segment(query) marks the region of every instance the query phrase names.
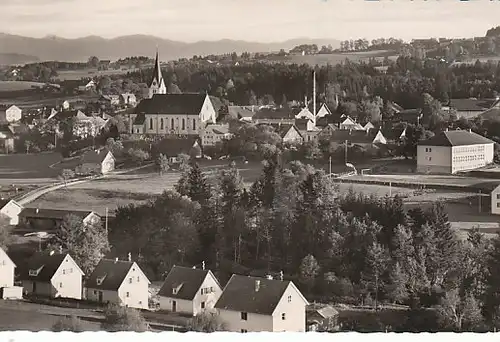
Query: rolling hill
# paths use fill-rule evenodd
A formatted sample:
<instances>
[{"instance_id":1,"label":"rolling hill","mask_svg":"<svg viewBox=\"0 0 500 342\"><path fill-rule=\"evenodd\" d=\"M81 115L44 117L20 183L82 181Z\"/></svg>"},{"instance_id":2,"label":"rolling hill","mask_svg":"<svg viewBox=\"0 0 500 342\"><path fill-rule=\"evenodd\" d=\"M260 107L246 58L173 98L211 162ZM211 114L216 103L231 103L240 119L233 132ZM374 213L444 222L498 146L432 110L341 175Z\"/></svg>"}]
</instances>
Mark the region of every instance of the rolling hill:
<instances>
[{"instance_id":1,"label":"rolling hill","mask_svg":"<svg viewBox=\"0 0 500 342\"><path fill-rule=\"evenodd\" d=\"M191 43L176 41L145 35L124 36L111 39L107 39L96 36L92 36L75 39L68 39L55 36L50 36L42 38L34 38L0 33L0 54L16 54L32 56L42 61L55 60L73 62L82 62L87 60L89 56L96 56L101 59L109 59L113 60L131 56L154 56L156 44L160 48L161 60L169 60L198 55L220 54L236 52L270 52L282 49L289 50L300 44L318 44L318 46L331 44L335 49L341 43L337 40L300 38L277 43L263 43L224 39L216 41L202 41ZM11 64L22 63L14 60Z\"/></svg>"}]
</instances>

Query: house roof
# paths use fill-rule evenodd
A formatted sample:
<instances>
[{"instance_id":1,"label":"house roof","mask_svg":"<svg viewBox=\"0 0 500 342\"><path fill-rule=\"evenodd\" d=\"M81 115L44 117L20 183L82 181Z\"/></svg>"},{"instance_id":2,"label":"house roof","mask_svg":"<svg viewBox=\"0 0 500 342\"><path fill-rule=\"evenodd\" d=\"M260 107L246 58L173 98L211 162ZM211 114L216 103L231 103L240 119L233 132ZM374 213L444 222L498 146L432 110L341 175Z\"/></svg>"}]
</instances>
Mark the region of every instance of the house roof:
<instances>
[{"instance_id":1,"label":"house roof","mask_svg":"<svg viewBox=\"0 0 500 342\"><path fill-rule=\"evenodd\" d=\"M168 114L191 115L198 115L201 111L207 95L206 94L190 93L184 93L182 94L154 94L151 99L145 99L140 102L136 109L136 113L159 114Z\"/></svg>"},{"instance_id":2,"label":"house roof","mask_svg":"<svg viewBox=\"0 0 500 342\"><path fill-rule=\"evenodd\" d=\"M322 107L325 106L325 108L330 115L332 113L326 104L327 103L323 103L319 101L316 102L316 113L313 113L314 108L313 107L313 101L309 101L308 107L307 107L310 112L314 114L317 114Z\"/></svg>"},{"instance_id":3,"label":"house roof","mask_svg":"<svg viewBox=\"0 0 500 342\"><path fill-rule=\"evenodd\" d=\"M87 115L79 110L65 110L59 112L53 116L59 120L62 120L70 118L75 118L82 119L87 117Z\"/></svg>"},{"instance_id":4,"label":"house roof","mask_svg":"<svg viewBox=\"0 0 500 342\"><path fill-rule=\"evenodd\" d=\"M493 107L479 114L479 117L485 120L500 120L500 108L496 107Z\"/></svg>"},{"instance_id":5,"label":"house roof","mask_svg":"<svg viewBox=\"0 0 500 342\"><path fill-rule=\"evenodd\" d=\"M238 119L245 118L252 118L255 114L256 112L253 106L228 106L228 112L230 116Z\"/></svg>"},{"instance_id":6,"label":"house roof","mask_svg":"<svg viewBox=\"0 0 500 342\"><path fill-rule=\"evenodd\" d=\"M369 130L368 132L364 130L337 130L332 132L331 139L338 142L343 142L347 141L352 144L368 144L372 143L376 136L379 130Z\"/></svg>"},{"instance_id":7,"label":"house roof","mask_svg":"<svg viewBox=\"0 0 500 342\"><path fill-rule=\"evenodd\" d=\"M84 219L94 211L86 210L73 210L53 209L31 208L25 208L19 213L19 217L28 218L53 219L62 219L69 215L73 215Z\"/></svg>"},{"instance_id":8,"label":"house roof","mask_svg":"<svg viewBox=\"0 0 500 342\"><path fill-rule=\"evenodd\" d=\"M490 108L495 101L494 99L474 99L468 98L470 99L450 99L450 107L454 108L458 111L483 111L486 109Z\"/></svg>"},{"instance_id":9,"label":"house roof","mask_svg":"<svg viewBox=\"0 0 500 342\"><path fill-rule=\"evenodd\" d=\"M195 269L181 266L173 266L173 267L166 277L164 282L158 293L159 296L188 300L193 300L210 270ZM178 288L178 292L174 295L173 288Z\"/></svg>"},{"instance_id":10,"label":"house roof","mask_svg":"<svg viewBox=\"0 0 500 342\"><path fill-rule=\"evenodd\" d=\"M99 164L101 164L104 160L110 151L106 148L101 148L103 149L91 150L86 152L82 157L82 163Z\"/></svg>"},{"instance_id":11,"label":"house roof","mask_svg":"<svg viewBox=\"0 0 500 342\"><path fill-rule=\"evenodd\" d=\"M270 124L275 130L277 134L279 134L281 138L284 138L288 132L292 129L296 129L298 131L297 126L296 128L294 124Z\"/></svg>"},{"instance_id":12,"label":"house roof","mask_svg":"<svg viewBox=\"0 0 500 342\"><path fill-rule=\"evenodd\" d=\"M182 153L185 154L189 154L197 142L199 146L200 144L198 138L194 137L189 137L187 138L167 138L163 139L159 142L153 147L154 153L152 154L161 153L169 157L177 156Z\"/></svg>"},{"instance_id":13,"label":"house roof","mask_svg":"<svg viewBox=\"0 0 500 342\"><path fill-rule=\"evenodd\" d=\"M334 308L330 305L318 304L311 304L307 306L306 311L308 313L318 313L321 317L326 318L334 317L339 315L339 312Z\"/></svg>"},{"instance_id":14,"label":"house roof","mask_svg":"<svg viewBox=\"0 0 500 342\"><path fill-rule=\"evenodd\" d=\"M482 144L487 144L494 143L493 141L478 134L470 131L464 130L458 130L454 131L447 131L441 132L433 137L424 141L418 143L418 145L425 146L462 146Z\"/></svg>"},{"instance_id":15,"label":"house roof","mask_svg":"<svg viewBox=\"0 0 500 342\"><path fill-rule=\"evenodd\" d=\"M267 315L272 315L277 305L291 282L287 281L273 280L264 278L250 277L233 274L223 291L215 306L216 309L221 309ZM260 281L259 290L255 292L256 286L256 281Z\"/></svg>"},{"instance_id":16,"label":"house roof","mask_svg":"<svg viewBox=\"0 0 500 342\"><path fill-rule=\"evenodd\" d=\"M205 129L205 131L209 131L213 133L214 134L228 134L229 132L229 125L213 124L208 124Z\"/></svg>"},{"instance_id":17,"label":"house roof","mask_svg":"<svg viewBox=\"0 0 500 342\"><path fill-rule=\"evenodd\" d=\"M253 117L253 119L289 119L293 120L295 119L295 115L293 114L292 110L285 108L274 109L270 108L263 108L258 111L257 111Z\"/></svg>"},{"instance_id":18,"label":"house roof","mask_svg":"<svg viewBox=\"0 0 500 342\"><path fill-rule=\"evenodd\" d=\"M55 253L51 255L46 253L36 253L30 258L26 262L22 262L18 265L19 269L19 275L22 280L35 279L38 281L47 282L51 280L55 273L58 269L65 258L67 254L61 254ZM40 272L35 276L30 276L29 273L30 270L37 270L40 269Z\"/></svg>"},{"instance_id":19,"label":"house roof","mask_svg":"<svg viewBox=\"0 0 500 342\"><path fill-rule=\"evenodd\" d=\"M9 128L12 132L15 135L27 133L29 132L29 130L28 126L22 123L16 123L18 124L13 124L9 125Z\"/></svg>"},{"instance_id":20,"label":"house roof","mask_svg":"<svg viewBox=\"0 0 500 342\"><path fill-rule=\"evenodd\" d=\"M122 93L124 94L120 94L120 97L125 101L127 101L130 97L130 99L135 100L136 98L135 94L131 93Z\"/></svg>"},{"instance_id":21,"label":"house roof","mask_svg":"<svg viewBox=\"0 0 500 342\"><path fill-rule=\"evenodd\" d=\"M134 266L134 262L129 261L106 259L101 259L100 261L91 274L86 282L86 287L96 289L116 291L121 286L130 270ZM100 283L97 282L99 278Z\"/></svg>"},{"instance_id":22,"label":"house roof","mask_svg":"<svg viewBox=\"0 0 500 342\"><path fill-rule=\"evenodd\" d=\"M13 263L16 268L16 264L14 262L5 251L6 250L3 250L0 246L0 257L2 254L5 255L6 258L12 262L12 265Z\"/></svg>"},{"instance_id":23,"label":"house roof","mask_svg":"<svg viewBox=\"0 0 500 342\"><path fill-rule=\"evenodd\" d=\"M303 131L307 131L307 124L310 119L295 119L295 126L296 126L298 130Z\"/></svg>"},{"instance_id":24,"label":"house roof","mask_svg":"<svg viewBox=\"0 0 500 342\"><path fill-rule=\"evenodd\" d=\"M399 113L400 112L404 110L401 106L396 103L395 103L391 101L389 101L387 105L388 105L388 107L393 109L394 111Z\"/></svg>"},{"instance_id":25,"label":"house roof","mask_svg":"<svg viewBox=\"0 0 500 342\"><path fill-rule=\"evenodd\" d=\"M0 122L0 134L5 135L7 139L12 138L13 138L14 135L11 130L9 125L7 124L1 124Z\"/></svg>"}]
</instances>

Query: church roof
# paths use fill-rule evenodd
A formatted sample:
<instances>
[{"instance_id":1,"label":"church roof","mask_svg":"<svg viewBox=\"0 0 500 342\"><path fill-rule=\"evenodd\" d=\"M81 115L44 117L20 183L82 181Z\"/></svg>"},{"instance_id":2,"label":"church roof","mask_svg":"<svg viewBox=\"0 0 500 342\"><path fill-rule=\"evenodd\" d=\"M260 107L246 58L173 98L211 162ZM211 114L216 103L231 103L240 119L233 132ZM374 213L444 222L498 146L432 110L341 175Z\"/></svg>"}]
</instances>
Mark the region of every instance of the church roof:
<instances>
[{"instance_id":1,"label":"church roof","mask_svg":"<svg viewBox=\"0 0 500 342\"><path fill-rule=\"evenodd\" d=\"M162 114L169 115L167 114L188 115L199 115L203 107L207 94L191 93L184 93L182 94L154 94L151 99L145 99L140 102L136 109L137 114L143 113L150 114Z\"/></svg>"}]
</instances>

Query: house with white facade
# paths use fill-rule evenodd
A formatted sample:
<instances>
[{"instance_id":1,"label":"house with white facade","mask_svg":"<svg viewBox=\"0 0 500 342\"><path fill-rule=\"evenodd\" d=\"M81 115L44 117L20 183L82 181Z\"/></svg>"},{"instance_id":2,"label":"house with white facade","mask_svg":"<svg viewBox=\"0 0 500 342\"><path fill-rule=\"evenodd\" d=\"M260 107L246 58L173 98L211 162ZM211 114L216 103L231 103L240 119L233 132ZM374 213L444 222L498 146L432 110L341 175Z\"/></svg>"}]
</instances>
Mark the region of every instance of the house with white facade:
<instances>
[{"instance_id":1,"label":"house with white facade","mask_svg":"<svg viewBox=\"0 0 500 342\"><path fill-rule=\"evenodd\" d=\"M100 215L90 210L76 210L54 209L50 209L35 207L37 208L23 208L18 216L19 218L18 225L30 231L52 231L57 229L67 216L73 216L81 220L83 225L96 224L102 221Z\"/></svg>"},{"instance_id":2,"label":"house with white facade","mask_svg":"<svg viewBox=\"0 0 500 342\"><path fill-rule=\"evenodd\" d=\"M358 123L353 119L347 115L340 124L339 128L341 129L339 130L364 130L364 127Z\"/></svg>"},{"instance_id":3,"label":"house with white facade","mask_svg":"<svg viewBox=\"0 0 500 342\"><path fill-rule=\"evenodd\" d=\"M491 140L469 130L457 130L455 131L444 131L427 140L419 142L417 146L417 172L424 173L432 173L453 174L460 172L468 171L483 167L492 163L494 156L494 142Z\"/></svg>"},{"instance_id":4,"label":"house with white facade","mask_svg":"<svg viewBox=\"0 0 500 342\"><path fill-rule=\"evenodd\" d=\"M304 139L299 130L294 124L270 124L275 130L277 134L281 137L283 143L298 144L299 144L303 143Z\"/></svg>"},{"instance_id":5,"label":"house with white facade","mask_svg":"<svg viewBox=\"0 0 500 342\"><path fill-rule=\"evenodd\" d=\"M102 149L90 150L83 154L79 168L79 171L84 174L93 173L107 174L115 169L115 158L112 153L106 148L100 148Z\"/></svg>"},{"instance_id":6,"label":"house with white facade","mask_svg":"<svg viewBox=\"0 0 500 342\"><path fill-rule=\"evenodd\" d=\"M131 93L122 93L124 94L120 94L119 100L121 105L128 106L134 107L137 103L137 100L135 94Z\"/></svg>"},{"instance_id":7,"label":"house with white facade","mask_svg":"<svg viewBox=\"0 0 500 342\"><path fill-rule=\"evenodd\" d=\"M84 273L72 257L68 254L60 254L53 252L47 253L37 253L30 258L25 264L19 265L20 271L19 278L22 282L25 294L55 298L59 297L63 298L82 299L82 279Z\"/></svg>"},{"instance_id":8,"label":"house with white facade","mask_svg":"<svg viewBox=\"0 0 500 342\"><path fill-rule=\"evenodd\" d=\"M0 124L5 123L12 124L10 123L15 123L20 121L22 117L22 110L18 107L14 105L13 105L3 109L0 109Z\"/></svg>"},{"instance_id":9,"label":"house with white facade","mask_svg":"<svg viewBox=\"0 0 500 342\"><path fill-rule=\"evenodd\" d=\"M16 265L2 248L0 248L0 299L22 299L22 287L14 286L14 282L15 272Z\"/></svg>"},{"instance_id":10,"label":"house with white facade","mask_svg":"<svg viewBox=\"0 0 500 342\"><path fill-rule=\"evenodd\" d=\"M124 261L116 259L102 259L98 264L88 279L85 285L86 291L86 300L102 303L111 303L132 308L141 309L148 309L149 305L149 286L151 283L139 266L135 262L131 261L129 256L129 261Z\"/></svg>"},{"instance_id":11,"label":"house with white facade","mask_svg":"<svg viewBox=\"0 0 500 342\"><path fill-rule=\"evenodd\" d=\"M493 214L500 215L500 185L499 185L493 189L490 196L491 196L491 213Z\"/></svg>"},{"instance_id":12,"label":"house with white facade","mask_svg":"<svg viewBox=\"0 0 500 342\"><path fill-rule=\"evenodd\" d=\"M287 281L253 277L234 274L224 288L221 296L215 306L221 320L225 325L227 330L231 332L306 332L306 307L309 303L306 299L291 281Z\"/></svg>"},{"instance_id":13,"label":"house with white facade","mask_svg":"<svg viewBox=\"0 0 500 342\"><path fill-rule=\"evenodd\" d=\"M19 222L19 214L23 209L23 208L20 204L13 200L4 199L0 199L0 216L4 215L4 216L8 218L10 226L11 225L17 225Z\"/></svg>"},{"instance_id":14,"label":"house with white facade","mask_svg":"<svg viewBox=\"0 0 500 342\"><path fill-rule=\"evenodd\" d=\"M216 278L210 270L174 266L168 274L158 294L160 298L160 309L166 311L183 313L195 316L205 310L212 310L214 307L222 292L221 286Z\"/></svg>"},{"instance_id":15,"label":"house with white facade","mask_svg":"<svg viewBox=\"0 0 500 342\"><path fill-rule=\"evenodd\" d=\"M207 124L205 128L202 130L200 135L202 146L215 146L218 142L222 142L224 140L229 140L232 135L229 131L229 124Z\"/></svg>"},{"instance_id":16,"label":"house with white facade","mask_svg":"<svg viewBox=\"0 0 500 342\"><path fill-rule=\"evenodd\" d=\"M209 123L215 123L217 115L214 107L208 94L182 93L184 94L155 94L149 99L145 99L140 102L136 108L134 114L130 114L130 125L131 129L130 133L134 135L154 135L158 136L171 135L199 135L203 128Z\"/></svg>"},{"instance_id":17,"label":"house with white facade","mask_svg":"<svg viewBox=\"0 0 500 342\"><path fill-rule=\"evenodd\" d=\"M370 148L379 145L387 145L387 140L383 134L380 130L367 130L369 131L361 130L331 130L330 140L337 142L339 144L343 144L347 143L348 146L356 145L365 148Z\"/></svg>"}]
</instances>

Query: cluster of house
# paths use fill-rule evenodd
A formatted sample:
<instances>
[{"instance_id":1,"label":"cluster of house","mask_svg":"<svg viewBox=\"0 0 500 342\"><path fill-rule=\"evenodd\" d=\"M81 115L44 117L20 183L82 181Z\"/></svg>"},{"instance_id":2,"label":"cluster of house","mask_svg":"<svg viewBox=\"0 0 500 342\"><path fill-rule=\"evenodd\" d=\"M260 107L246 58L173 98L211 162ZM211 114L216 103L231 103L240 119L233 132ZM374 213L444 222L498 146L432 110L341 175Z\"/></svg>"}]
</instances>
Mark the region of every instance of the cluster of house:
<instances>
[{"instance_id":1,"label":"cluster of house","mask_svg":"<svg viewBox=\"0 0 500 342\"><path fill-rule=\"evenodd\" d=\"M13 152L15 147L14 142L15 137L23 133L27 132L28 128L25 124L21 123L22 115L22 110L18 107L12 104L11 106L0 108L0 153L9 153Z\"/></svg>"},{"instance_id":2,"label":"cluster of house","mask_svg":"<svg viewBox=\"0 0 500 342\"><path fill-rule=\"evenodd\" d=\"M156 296L159 300L159 310L195 316L205 311L217 312L227 331L236 332L279 331L301 332L312 329L330 330L334 328L337 311L329 306L310 306L307 300L292 282L279 279L253 277L233 274L224 289L212 272L203 268L193 268L174 266L166 277ZM16 299L26 295L83 300L98 303L112 303L132 308L148 310L151 300L150 281L136 262L131 260L130 253L128 260L110 259L101 259L90 275L86 275L70 255L61 253L37 253L27 260L14 263L4 250L0 249L0 289L1 299Z\"/></svg>"}]
</instances>

